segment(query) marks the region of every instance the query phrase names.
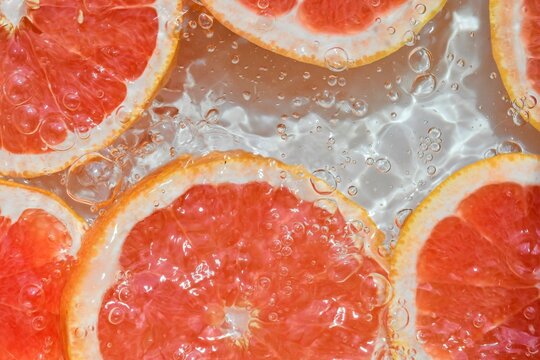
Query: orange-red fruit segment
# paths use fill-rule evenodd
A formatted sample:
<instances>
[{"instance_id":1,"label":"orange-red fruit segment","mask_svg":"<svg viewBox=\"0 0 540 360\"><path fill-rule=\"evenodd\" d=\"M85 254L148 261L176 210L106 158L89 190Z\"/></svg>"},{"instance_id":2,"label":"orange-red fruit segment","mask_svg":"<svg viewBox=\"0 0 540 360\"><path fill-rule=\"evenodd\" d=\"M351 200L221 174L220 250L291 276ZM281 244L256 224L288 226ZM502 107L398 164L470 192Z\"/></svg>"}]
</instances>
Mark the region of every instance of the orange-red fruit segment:
<instances>
[{"instance_id":1,"label":"orange-red fruit segment","mask_svg":"<svg viewBox=\"0 0 540 360\"><path fill-rule=\"evenodd\" d=\"M0 2L0 175L32 177L61 170L86 153L106 146L137 119L157 91L171 64L178 44L180 0L110 0L42 0L38 1Z\"/></svg>"},{"instance_id":2,"label":"orange-red fruit segment","mask_svg":"<svg viewBox=\"0 0 540 360\"><path fill-rule=\"evenodd\" d=\"M55 197L43 191L12 183L0 181L0 320L2 324L0 328L0 350L2 359L63 359L61 341L59 312L61 293L71 270L84 228L84 221L75 214Z\"/></svg>"},{"instance_id":3,"label":"orange-red fruit segment","mask_svg":"<svg viewBox=\"0 0 540 360\"><path fill-rule=\"evenodd\" d=\"M342 71L347 68L369 64L394 52L404 45L415 41L415 37L422 27L440 11L447 0L418 1L414 0L271 0L202 0L204 4L217 19L228 28L252 42L262 47L299 61L328 67L336 71Z\"/></svg>"},{"instance_id":4,"label":"orange-red fruit segment","mask_svg":"<svg viewBox=\"0 0 540 360\"><path fill-rule=\"evenodd\" d=\"M514 122L519 123L524 121L528 122L540 130L540 107L537 103L540 99L540 33L537 20L540 16L540 6L538 0L518 0L514 1L490 0L490 12L491 34L493 54L505 87L509 93Z\"/></svg>"},{"instance_id":5,"label":"orange-red fruit segment","mask_svg":"<svg viewBox=\"0 0 540 360\"><path fill-rule=\"evenodd\" d=\"M422 203L402 229L392 266L392 279L397 295L391 311L396 337L396 351L409 351L411 347L423 358L441 359L534 358L540 349L540 336L537 330L540 326L540 293L538 287L540 277L540 157L531 155L514 154L499 156L476 163L459 171L444 182ZM409 324L404 325L398 317L403 317L404 308L409 313Z\"/></svg>"},{"instance_id":6,"label":"orange-red fruit segment","mask_svg":"<svg viewBox=\"0 0 540 360\"><path fill-rule=\"evenodd\" d=\"M371 358L381 345L380 339L384 332L382 317L390 291L383 260L374 252L383 237L365 211L336 191L322 196L316 192L305 169L243 152L213 154L197 159L180 159L148 178L122 197L88 234L78 267L68 287L64 312L67 327L66 342L71 359L124 359L127 353L133 358L161 356L172 358L206 357L223 359L284 358Z\"/></svg>"}]
</instances>

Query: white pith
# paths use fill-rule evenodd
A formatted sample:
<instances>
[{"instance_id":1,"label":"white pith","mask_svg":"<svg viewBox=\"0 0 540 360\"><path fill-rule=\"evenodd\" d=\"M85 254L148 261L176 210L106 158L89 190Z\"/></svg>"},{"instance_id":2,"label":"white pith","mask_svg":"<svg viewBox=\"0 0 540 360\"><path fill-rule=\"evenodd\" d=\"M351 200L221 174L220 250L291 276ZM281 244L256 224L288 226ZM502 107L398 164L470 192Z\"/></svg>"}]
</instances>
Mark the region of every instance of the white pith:
<instances>
[{"instance_id":1,"label":"white pith","mask_svg":"<svg viewBox=\"0 0 540 360\"><path fill-rule=\"evenodd\" d=\"M357 64L365 64L376 60L377 54L386 53L390 50L396 50L405 43L411 31L417 33L426 21L444 4L447 0L415 1L408 1L380 17L380 22L375 22L362 32L347 34L326 34L314 32L303 26L298 17L298 12L303 0L298 1L297 5L287 14L272 18L272 26L268 28L262 27L258 24L268 22L268 17L257 13L243 5L237 0L203 0L205 4L227 27L231 28L255 42L259 42L267 48L281 52L286 52L296 54L296 58L306 62L321 64L325 64L325 53L332 48L342 48L347 53L350 65ZM425 5L426 11L421 14L415 7ZM411 24L411 19L418 20L415 24ZM391 27L396 31L389 31Z\"/></svg>"},{"instance_id":2,"label":"white pith","mask_svg":"<svg viewBox=\"0 0 540 360\"><path fill-rule=\"evenodd\" d=\"M509 93L511 101L521 105L521 100L525 99L532 95L540 102L540 94L533 88L532 84L527 77L527 54L522 37L523 15L523 0L514 1L490 0L490 7L491 11L490 16L491 24L492 42L495 58L506 88ZM525 105L524 109L529 112L533 125L540 128L540 105L530 108ZM519 107L515 109L520 111Z\"/></svg>"},{"instance_id":3,"label":"white pith","mask_svg":"<svg viewBox=\"0 0 540 360\"><path fill-rule=\"evenodd\" d=\"M64 224L70 235L72 240L72 245L69 250L69 254L75 256L81 245L81 238L85 230L85 224L77 218L74 215L66 206L55 199L40 192L15 185L5 184L3 181L0 185L0 216L9 217L14 224L17 221L24 210L29 209L42 209L57 219Z\"/></svg>"},{"instance_id":4,"label":"white pith","mask_svg":"<svg viewBox=\"0 0 540 360\"><path fill-rule=\"evenodd\" d=\"M26 8L25 1L19 0L0 0L0 19L3 15L7 20L13 27L17 26L22 18L26 13Z\"/></svg>"},{"instance_id":5,"label":"white pith","mask_svg":"<svg viewBox=\"0 0 540 360\"><path fill-rule=\"evenodd\" d=\"M439 221L456 213L457 207L462 200L480 188L487 185L505 182L514 182L524 186L540 184L540 157L518 154L499 156L490 160L478 162L458 172L439 186L415 211L402 230L403 235L399 238L395 256L393 260L391 275L395 295L391 307L399 307L398 301L403 298L406 302L406 308L409 314L409 324L403 329L396 331L398 335L397 345L415 349L418 359L427 359L431 358L424 350L421 344L417 341L416 316L416 298L417 276L416 269L419 253L430 235L432 230Z\"/></svg>"},{"instance_id":6,"label":"white pith","mask_svg":"<svg viewBox=\"0 0 540 360\"><path fill-rule=\"evenodd\" d=\"M157 10L159 24L155 49L142 75L136 80L126 82L127 92L125 99L110 115L106 117L100 125L91 130L91 136L85 139L78 137L73 133L63 144L59 144L57 148L63 148L75 138L75 143L69 150L61 151L53 151L40 154L15 154L0 148L0 174L14 176L33 177L63 169L83 155L101 148L111 141L131 125L131 119L136 118L143 112L146 104L151 98L155 89L159 85L166 74L169 63L172 59L178 40L178 32L171 31L171 26L179 20L179 0L155 0L153 5Z\"/></svg>"},{"instance_id":7,"label":"white pith","mask_svg":"<svg viewBox=\"0 0 540 360\"><path fill-rule=\"evenodd\" d=\"M270 159L259 160L251 164L241 159L229 159L225 164L223 160L205 163L181 169L161 180L159 185L133 193L129 202L124 203L121 212L112 211L104 229L96 236L106 240L97 251L98 255L85 265L83 274L70 301L67 312L67 333L71 359L101 359L97 329L99 312L105 292L115 282L115 275L119 269L118 262L124 240L136 223L148 216L158 209L166 207L191 187L198 184L208 184L229 183L242 184L257 181L265 182L275 187L287 187L299 198L309 201L330 197L334 199L346 220L359 220L371 229L365 243L365 248L368 255L376 259L370 244L380 234L364 210L353 203L339 196L322 196L315 192L309 180L309 173L296 168L299 172L292 173L289 169ZM83 340L75 337L76 329L85 329L87 334ZM287 170L287 177L282 179L282 172ZM156 208L153 204L160 204Z\"/></svg>"}]
</instances>

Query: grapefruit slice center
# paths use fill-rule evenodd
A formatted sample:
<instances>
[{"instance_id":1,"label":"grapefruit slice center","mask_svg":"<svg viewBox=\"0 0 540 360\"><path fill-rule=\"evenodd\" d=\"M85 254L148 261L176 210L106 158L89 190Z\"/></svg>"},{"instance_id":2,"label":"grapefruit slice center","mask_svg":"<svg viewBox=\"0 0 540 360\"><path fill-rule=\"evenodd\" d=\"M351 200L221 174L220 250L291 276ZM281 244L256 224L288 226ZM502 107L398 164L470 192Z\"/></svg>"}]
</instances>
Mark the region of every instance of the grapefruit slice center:
<instances>
[{"instance_id":1,"label":"grapefruit slice center","mask_svg":"<svg viewBox=\"0 0 540 360\"><path fill-rule=\"evenodd\" d=\"M427 352L435 358L459 358L464 352L470 358L492 358L505 354L520 357L530 356L540 351L540 338L536 332L540 325L539 303L540 267L540 186L535 185L523 186L516 183L509 182L484 186L460 202L457 213L440 221L436 226L419 254L417 269L418 284L416 294L417 319L416 324Z\"/></svg>"},{"instance_id":2,"label":"grapefruit slice center","mask_svg":"<svg viewBox=\"0 0 540 360\"><path fill-rule=\"evenodd\" d=\"M344 358L371 358L380 329L380 315L389 295L380 289L387 283L385 270L363 252L363 240L367 237L361 225L348 223L328 198L326 203L303 201L286 188L276 188L265 182L251 182L244 184L195 185L168 206L157 210L134 226L123 244L116 281L103 298L97 327L101 353L105 359L121 358L128 352L133 358L158 357L185 359L201 356L223 359L266 358L324 358L338 355Z\"/></svg>"}]
</instances>

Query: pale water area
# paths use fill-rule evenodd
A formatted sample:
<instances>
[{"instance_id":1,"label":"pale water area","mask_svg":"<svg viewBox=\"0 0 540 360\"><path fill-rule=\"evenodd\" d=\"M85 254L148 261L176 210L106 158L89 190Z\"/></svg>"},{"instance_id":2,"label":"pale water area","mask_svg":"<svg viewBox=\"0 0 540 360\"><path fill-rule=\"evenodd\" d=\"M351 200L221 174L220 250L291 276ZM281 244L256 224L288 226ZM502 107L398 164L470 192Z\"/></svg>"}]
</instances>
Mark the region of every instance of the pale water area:
<instances>
[{"instance_id":1,"label":"pale water area","mask_svg":"<svg viewBox=\"0 0 540 360\"><path fill-rule=\"evenodd\" d=\"M176 64L169 80L142 119L102 153L89 155L62 173L24 182L53 190L91 221L123 190L181 153L203 154L213 150L245 149L293 164L300 164L336 183L339 190L364 207L387 236L389 242L395 241L400 225L406 217L433 188L454 171L474 161L500 153L521 151L540 154L540 133L511 113L512 104L507 96L491 54L487 0L449 1L442 12L426 25L404 48L382 60L367 66L338 72L297 62L260 48L225 29L202 7L193 2L186 5L182 40Z\"/></svg>"}]
</instances>

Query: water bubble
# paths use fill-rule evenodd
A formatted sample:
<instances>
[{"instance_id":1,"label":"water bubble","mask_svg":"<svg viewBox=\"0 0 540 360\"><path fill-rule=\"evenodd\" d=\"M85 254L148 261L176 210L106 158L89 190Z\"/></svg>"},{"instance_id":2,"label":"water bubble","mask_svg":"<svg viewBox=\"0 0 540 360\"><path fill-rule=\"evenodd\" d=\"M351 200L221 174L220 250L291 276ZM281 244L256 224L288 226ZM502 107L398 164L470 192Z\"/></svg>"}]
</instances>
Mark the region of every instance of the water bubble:
<instances>
[{"instance_id":1,"label":"water bubble","mask_svg":"<svg viewBox=\"0 0 540 360\"><path fill-rule=\"evenodd\" d=\"M237 55L233 55L231 58L231 63L234 64L238 64L240 60L239 56Z\"/></svg>"},{"instance_id":2,"label":"water bubble","mask_svg":"<svg viewBox=\"0 0 540 360\"><path fill-rule=\"evenodd\" d=\"M248 101L251 100L252 95L251 92L247 91L243 91L245 92L242 92L242 96L244 100Z\"/></svg>"},{"instance_id":3,"label":"water bubble","mask_svg":"<svg viewBox=\"0 0 540 360\"><path fill-rule=\"evenodd\" d=\"M268 314L268 320L272 322L277 322L279 318L278 314L274 312L272 312Z\"/></svg>"},{"instance_id":4,"label":"water bubble","mask_svg":"<svg viewBox=\"0 0 540 360\"><path fill-rule=\"evenodd\" d=\"M32 328L37 331L41 331L45 329L46 325L46 320L44 316L39 315L35 317L34 317L31 322Z\"/></svg>"},{"instance_id":5,"label":"water bubble","mask_svg":"<svg viewBox=\"0 0 540 360\"><path fill-rule=\"evenodd\" d=\"M423 47L417 47L410 52L408 59L410 68L417 73L423 73L428 71L431 67L432 61L432 57L431 52L427 49Z\"/></svg>"},{"instance_id":6,"label":"water bubble","mask_svg":"<svg viewBox=\"0 0 540 360\"><path fill-rule=\"evenodd\" d=\"M359 117L363 117L367 115L368 109L368 104L366 101L362 100L357 100L352 103L352 111L355 115Z\"/></svg>"},{"instance_id":7,"label":"water bubble","mask_svg":"<svg viewBox=\"0 0 540 360\"><path fill-rule=\"evenodd\" d=\"M109 311L107 319L112 325L117 325L123 322L126 314L123 306L113 306Z\"/></svg>"},{"instance_id":8,"label":"water bubble","mask_svg":"<svg viewBox=\"0 0 540 360\"><path fill-rule=\"evenodd\" d=\"M376 307L380 307L385 305L391 300L393 293L393 288L388 279L380 274L376 273L372 273L367 276L368 283L376 292L372 305Z\"/></svg>"},{"instance_id":9,"label":"water bubble","mask_svg":"<svg viewBox=\"0 0 540 360\"><path fill-rule=\"evenodd\" d=\"M86 338L87 334L88 336L88 331L85 329L80 327L76 327L73 331L75 338L80 339Z\"/></svg>"},{"instance_id":10,"label":"water bubble","mask_svg":"<svg viewBox=\"0 0 540 360\"><path fill-rule=\"evenodd\" d=\"M328 50L325 54L325 63L328 69L335 72L339 72L343 71L347 69L349 60L347 52L343 49L339 47L335 47Z\"/></svg>"},{"instance_id":11,"label":"water bubble","mask_svg":"<svg viewBox=\"0 0 540 360\"><path fill-rule=\"evenodd\" d=\"M396 30L394 27L391 26L387 28L387 32L391 35L395 34Z\"/></svg>"},{"instance_id":12,"label":"water bubble","mask_svg":"<svg viewBox=\"0 0 540 360\"><path fill-rule=\"evenodd\" d=\"M78 93L79 92L69 92L64 95L62 102L65 108L69 111L75 111L80 107L81 101L80 97Z\"/></svg>"},{"instance_id":13,"label":"water bubble","mask_svg":"<svg viewBox=\"0 0 540 360\"><path fill-rule=\"evenodd\" d=\"M493 157L497 155L497 151L494 149L488 149L484 154L484 158L487 159Z\"/></svg>"},{"instance_id":14,"label":"water bubble","mask_svg":"<svg viewBox=\"0 0 540 360\"><path fill-rule=\"evenodd\" d=\"M18 299L20 306L26 310L34 312L40 309L44 303L45 299L45 294L43 288L38 284L30 284L22 287L19 293L19 297Z\"/></svg>"},{"instance_id":15,"label":"water bubble","mask_svg":"<svg viewBox=\"0 0 540 360\"><path fill-rule=\"evenodd\" d=\"M473 326L477 328L482 328L486 323L486 317L482 314L476 314L473 319Z\"/></svg>"},{"instance_id":16,"label":"water bubble","mask_svg":"<svg viewBox=\"0 0 540 360\"><path fill-rule=\"evenodd\" d=\"M497 74L495 72L491 72L489 76L492 80L497 78Z\"/></svg>"},{"instance_id":17,"label":"water bubble","mask_svg":"<svg viewBox=\"0 0 540 360\"><path fill-rule=\"evenodd\" d=\"M421 75L416 78L413 83L411 89L411 93L416 96L427 96L433 93L436 87L437 82L436 77L432 74L424 74L426 75Z\"/></svg>"},{"instance_id":18,"label":"water bubble","mask_svg":"<svg viewBox=\"0 0 540 360\"><path fill-rule=\"evenodd\" d=\"M399 211L398 212L394 220L395 225L399 228L402 228L403 225L409 216L412 214L413 210L411 209L403 209Z\"/></svg>"},{"instance_id":19,"label":"water bubble","mask_svg":"<svg viewBox=\"0 0 540 360\"><path fill-rule=\"evenodd\" d=\"M318 94L316 99L316 103L320 106L326 109L330 108L334 105L335 101L335 95L327 90L324 90L322 94Z\"/></svg>"},{"instance_id":20,"label":"water bubble","mask_svg":"<svg viewBox=\"0 0 540 360\"><path fill-rule=\"evenodd\" d=\"M435 175L436 171L436 167L431 165L427 167L427 172L429 176L431 176Z\"/></svg>"},{"instance_id":21,"label":"water bubble","mask_svg":"<svg viewBox=\"0 0 540 360\"><path fill-rule=\"evenodd\" d=\"M389 160L385 158L379 158L375 163L377 170L381 172L381 173L385 173L389 172L391 168L391 164Z\"/></svg>"},{"instance_id":22,"label":"water bubble","mask_svg":"<svg viewBox=\"0 0 540 360\"><path fill-rule=\"evenodd\" d=\"M340 283L344 282L350 278L357 273L360 268L362 264L362 258L358 256L346 256L331 264L327 270L329 279L335 282Z\"/></svg>"},{"instance_id":23,"label":"water bubble","mask_svg":"<svg viewBox=\"0 0 540 360\"><path fill-rule=\"evenodd\" d=\"M415 33L411 30L407 30L404 34L403 37L403 41L406 46L414 46L414 45L416 42L416 37Z\"/></svg>"},{"instance_id":24,"label":"water bubble","mask_svg":"<svg viewBox=\"0 0 540 360\"><path fill-rule=\"evenodd\" d=\"M65 121L65 117L61 114L49 114L43 121L38 131L40 137L44 144L45 144L51 149L59 151L64 151L70 149L75 143L75 137L77 136L69 131Z\"/></svg>"},{"instance_id":25,"label":"water bubble","mask_svg":"<svg viewBox=\"0 0 540 360\"><path fill-rule=\"evenodd\" d=\"M332 173L327 170L323 169L315 170L310 178L311 184L313 188L318 194L323 195L328 195L332 193L336 190L337 186L337 182L335 177Z\"/></svg>"},{"instance_id":26,"label":"water bubble","mask_svg":"<svg viewBox=\"0 0 540 360\"><path fill-rule=\"evenodd\" d=\"M428 336L422 330L418 330L416 333L416 340L417 340L419 344L425 344L427 341L426 337Z\"/></svg>"},{"instance_id":27,"label":"water bubble","mask_svg":"<svg viewBox=\"0 0 540 360\"><path fill-rule=\"evenodd\" d=\"M463 67L465 66L465 62L464 59L459 59L457 62L457 64L458 66Z\"/></svg>"},{"instance_id":28,"label":"water bubble","mask_svg":"<svg viewBox=\"0 0 540 360\"><path fill-rule=\"evenodd\" d=\"M350 196L356 196L358 192L358 190L356 186L350 185L352 186L349 186L347 191Z\"/></svg>"},{"instance_id":29,"label":"water bubble","mask_svg":"<svg viewBox=\"0 0 540 360\"><path fill-rule=\"evenodd\" d=\"M26 104L18 107L14 109L13 114L12 120L16 129L22 134L28 135L36 132L41 124L41 120L40 115L38 109L34 106L30 104Z\"/></svg>"},{"instance_id":30,"label":"water bubble","mask_svg":"<svg viewBox=\"0 0 540 360\"><path fill-rule=\"evenodd\" d=\"M409 325L410 317L409 313L404 304L402 304L398 303L391 306L388 310L387 321L388 325L393 332L398 332L404 329Z\"/></svg>"},{"instance_id":31,"label":"water bubble","mask_svg":"<svg viewBox=\"0 0 540 360\"><path fill-rule=\"evenodd\" d=\"M498 153L504 154L511 153L519 153L523 151L522 147L517 143L512 141L504 141L499 145L497 149Z\"/></svg>"},{"instance_id":32,"label":"water bubble","mask_svg":"<svg viewBox=\"0 0 540 360\"><path fill-rule=\"evenodd\" d=\"M33 90L30 75L22 71L17 71L7 78L8 79L4 82L3 89L4 93L8 102L15 106L20 105L26 102L31 99Z\"/></svg>"},{"instance_id":33,"label":"water bubble","mask_svg":"<svg viewBox=\"0 0 540 360\"><path fill-rule=\"evenodd\" d=\"M82 156L72 165L68 171L66 179L66 189L69 196L74 200L89 205L102 204L112 200L117 193L121 189L123 175L121 170L117 164L109 159L97 153Z\"/></svg>"},{"instance_id":34,"label":"water bubble","mask_svg":"<svg viewBox=\"0 0 540 360\"><path fill-rule=\"evenodd\" d=\"M397 102L399 99L399 93L395 90L390 90L387 94L387 95L391 102Z\"/></svg>"},{"instance_id":35,"label":"water bubble","mask_svg":"<svg viewBox=\"0 0 540 360\"><path fill-rule=\"evenodd\" d=\"M209 15L206 13L203 12L199 14L198 20L199 26L203 29L207 30L211 28L213 25L213 17Z\"/></svg>"},{"instance_id":36,"label":"water bubble","mask_svg":"<svg viewBox=\"0 0 540 360\"><path fill-rule=\"evenodd\" d=\"M432 143L430 146L430 150L434 152L439 152L441 149L441 145L438 143Z\"/></svg>"},{"instance_id":37,"label":"water bubble","mask_svg":"<svg viewBox=\"0 0 540 360\"><path fill-rule=\"evenodd\" d=\"M455 91L459 90L459 84L457 83L453 83L451 84L451 88L454 92Z\"/></svg>"},{"instance_id":38,"label":"water bubble","mask_svg":"<svg viewBox=\"0 0 540 360\"><path fill-rule=\"evenodd\" d=\"M423 4L418 4L415 6L415 10L416 10L418 14L425 14L427 9L426 10L426 6Z\"/></svg>"},{"instance_id":39,"label":"water bubble","mask_svg":"<svg viewBox=\"0 0 540 360\"><path fill-rule=\"evenodd\" d=\"M537 314L536 308L533 306L528 306L523 310L523 314L526 319L531 320L535 319Z\"/></svg>"},{"instance_id":40,"label":"water bubble","mask_svg":"<svg viewBox=\"0 0 540 360\"><path fill-rule=\"evenodd\" d=\"M368 157L365 162L367 164L365 165L372 166L375 162L375 160L373 158L369 157Z\"/></svg>"}]
</instances>

